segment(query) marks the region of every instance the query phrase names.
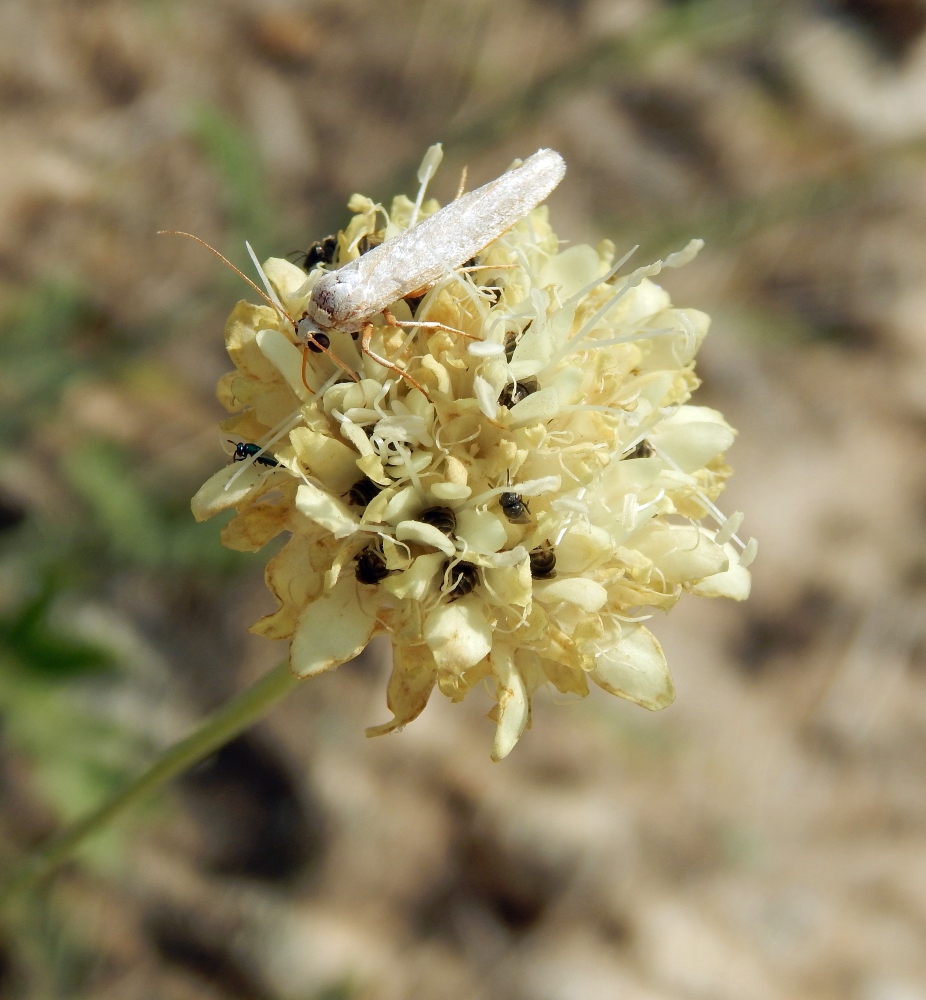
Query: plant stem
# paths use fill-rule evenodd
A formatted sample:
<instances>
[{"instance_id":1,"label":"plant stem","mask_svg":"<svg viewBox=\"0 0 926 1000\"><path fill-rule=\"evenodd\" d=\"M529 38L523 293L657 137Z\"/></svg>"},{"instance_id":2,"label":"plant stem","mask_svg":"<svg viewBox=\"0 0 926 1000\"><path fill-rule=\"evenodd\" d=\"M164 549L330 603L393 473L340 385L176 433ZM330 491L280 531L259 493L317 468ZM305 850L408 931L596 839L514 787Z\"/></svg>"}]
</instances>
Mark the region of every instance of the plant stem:
<instances>
[{"instance_id":1,"label":"plant stem","mask_svg":"<svg viewBox=\"0 0 926 1000\"><path fill-rule=\"evenodd\" d=\"M19 892L32 887L49 874L87 839L135 804L210 754L260 719L301 682L290 670L288 662L284 661L203 721L193 733L163 753L146 771L88 815L53 836L5 879L0 890L0 902Z\"/></svg>"}]
</instances>

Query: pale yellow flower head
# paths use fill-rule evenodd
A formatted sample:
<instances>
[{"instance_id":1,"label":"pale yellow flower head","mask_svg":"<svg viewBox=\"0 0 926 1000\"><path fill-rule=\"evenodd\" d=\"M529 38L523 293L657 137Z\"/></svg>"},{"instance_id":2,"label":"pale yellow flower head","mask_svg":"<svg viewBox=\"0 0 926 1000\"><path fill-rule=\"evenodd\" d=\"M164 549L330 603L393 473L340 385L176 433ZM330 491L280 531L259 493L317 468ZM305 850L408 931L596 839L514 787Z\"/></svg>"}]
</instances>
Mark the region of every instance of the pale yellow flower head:
<instances>
[{"instance_id":1,"label":"pale yellow flower head","mask_svg":"<svg viewBox=\"0 0 926 1000\"><path fill-rule=\"evenodd\" d=\"M738 540L739 514L726 520L714 504L730 472L723 457L736 434L717 410L688 404L695 387L694 356L710 325L705 313L672 307L667 293L650 279L693 258L701 242L621 278L613 275L613 244L561 248L542 205L462 269L449 270L435 286L390 307L396 319L438 322L461 333L397 327L376 316L372 351L405 369L424 392L364 355L350 334L331 332L329 350L303 355L289 317L299 320L324 263L307 273L284 259L270 258L262 268L280 308L239 302L226 325L226 346L236 369L220 380L218 396L231 415L222 425L223 437L265 450L217 471L192 500L197 519L236 507L222 539L231 548L254 552L283 531L291 537L267 565L266 580L281 607L251 627L260 636L289 640L292 670L302 677L324 671L356 656L376 633L390 635L395 659L386 699L395 718L367 731L372 737L399 729L422 712L435 685L455 702L486 678L496 691L494 759L506 757L530 721L531 697L543 684L584 697L590 682L654 711L671 703L675 694L661 646L642 621L673 606L683 593L746 599L755 544ZM395 197L389 211L356 194L348 205L355 215L339 237L335 266L407 228L415 208L406 196ZM440 207L428 200L420 217Z\"/></svg>"}]
</instances>

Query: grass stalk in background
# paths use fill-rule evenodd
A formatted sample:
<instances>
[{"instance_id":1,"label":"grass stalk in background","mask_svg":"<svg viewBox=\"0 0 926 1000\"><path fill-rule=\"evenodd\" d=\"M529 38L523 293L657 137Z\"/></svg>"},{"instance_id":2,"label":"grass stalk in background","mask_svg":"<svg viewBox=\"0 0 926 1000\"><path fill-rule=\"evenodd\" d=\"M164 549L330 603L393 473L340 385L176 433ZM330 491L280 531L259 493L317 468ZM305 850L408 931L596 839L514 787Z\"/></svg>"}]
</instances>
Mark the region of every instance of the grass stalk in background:
<instances>
[{"instance_id":1,"label":"grass stalk in background","mask_svg":"<svg viewBox=\"0 0 926 1000\"><path fill-rule=\"evenodd\" d=\"M290 693L301 681L290 672L288 661L284 661L203 721L196 731L163 753L146 771L88 815L67 827L34 852L21 866L10 873L0 888L0 903L15 894L34 887L70 856L78 847L137 803L206 757L258 721L273 707Z\"/></svg>"}]
</instances>

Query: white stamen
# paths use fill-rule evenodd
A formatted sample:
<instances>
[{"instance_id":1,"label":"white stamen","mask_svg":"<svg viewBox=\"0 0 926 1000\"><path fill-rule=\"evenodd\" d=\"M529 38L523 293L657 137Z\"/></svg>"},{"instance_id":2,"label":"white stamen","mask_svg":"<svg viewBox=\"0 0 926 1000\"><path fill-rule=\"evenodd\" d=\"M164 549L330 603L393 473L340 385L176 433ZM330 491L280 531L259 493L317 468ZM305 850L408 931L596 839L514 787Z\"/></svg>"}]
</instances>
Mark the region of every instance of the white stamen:
<instances>
[{"instance_id":1,"label":"white stamen","mask_svg":"<svg viewBox=\"0 0 926 1000\"><path fill-rule=\"evenodd\" d=\"M741 512L734 512L727 518L726 522L717 532L715 538L716 543L720 545L724 545L729 542L732 536L737 533L744 520L744 514Z\"/></svg>"},{"instance_id":2,"label":"white stamen","mask_svg":"<svg viewBox=\"0 0 926 1000\"><path fill-rule=\"evenodd\" d=\"M277 307L281 314L281 318L285 318L285 311L279 298L276 292L269 281L253 249L248 241L245 241L246 248L253 262L268 295Z\"/></svg>"},{"instance_id":3,"label":"white stamen","mask_svg":"<svg viewBox=\"0 0 926 1000\"><path fill-rule=\"evenodd\" d=\"M438 143L429 147L426 152L418 171L417 176L420 185L409 224L409 229L416 225L425 194L430 181L434 175L443 157L442 145Z\"/></svg>"},{"instance_id":4,"label":"white stamen","mask_svg":"<svg viewBox=\"0 0 926 1000\"><path fill-rule=\"evenodd\" d=\"M484 341L472 341L467 346L467 350L470 355L477 357L491 357L500 355L505 353L505 345L495 342L483 340Z\"/></svg>"}]
</instances>

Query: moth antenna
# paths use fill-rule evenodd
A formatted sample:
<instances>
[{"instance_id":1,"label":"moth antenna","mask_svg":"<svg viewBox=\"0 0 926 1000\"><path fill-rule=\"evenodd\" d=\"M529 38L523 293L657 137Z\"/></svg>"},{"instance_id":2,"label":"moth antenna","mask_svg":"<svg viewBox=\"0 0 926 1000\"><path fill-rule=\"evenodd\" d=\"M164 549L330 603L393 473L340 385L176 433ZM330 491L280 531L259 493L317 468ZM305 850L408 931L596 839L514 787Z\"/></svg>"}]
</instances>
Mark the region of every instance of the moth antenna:
<instances>
[{"instance_id":1,"label":"moth antenna","mask_svg":"<svg viewBox=\"0 0 926 1000\"><path fill-rule=\"evenodd\" d=\"M512 269L517 267L519 265L513 264L509 264L505 265L501 264L495 265L478 265L462 266L456 269L458 271L467 273L482 270L489 270Z\"/></svg>"},{"instance_id":2,"label":"moth antenna","mask_svg":"<svg viewBox=\"0 0 926 1000\"><path fill-rule=\"evenodd\" d=\"M217 250L200 238L188 232L172 230L157 231L157 235L180 235L191 239L200 244L213 253L238 275L263 299L283 317L295 326L295 322L281 306L276 303L248 277Z\"/></svg>"},{"instance_id":3,"label":"moth antenna","mask_svg":"<svg viewBox=\"0 0 926 1000\"><path fill-rule=\"evenodd\" d=\"M457 192L454 200L458 200L464 194L468 175L468 164L462 167L460 180Z\"/></svg>"}]
</instances>

